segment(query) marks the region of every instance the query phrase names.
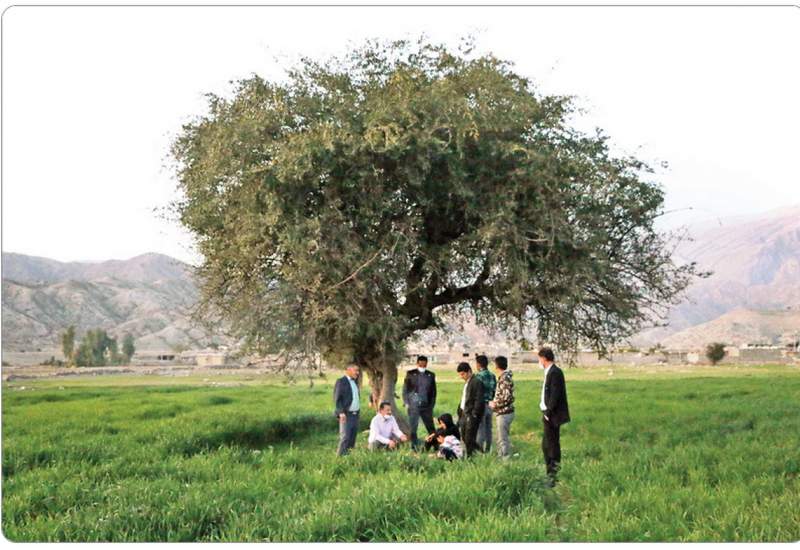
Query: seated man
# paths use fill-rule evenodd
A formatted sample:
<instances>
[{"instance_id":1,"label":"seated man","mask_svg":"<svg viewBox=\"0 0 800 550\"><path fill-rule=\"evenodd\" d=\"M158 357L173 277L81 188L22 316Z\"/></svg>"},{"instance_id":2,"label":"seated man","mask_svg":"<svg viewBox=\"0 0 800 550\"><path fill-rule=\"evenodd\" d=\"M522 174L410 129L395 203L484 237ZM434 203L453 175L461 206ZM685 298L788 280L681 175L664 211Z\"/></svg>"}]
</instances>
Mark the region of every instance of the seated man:
<instances>
[{"instance_id":1,"label":"seated man","mask_svg":"<svg viewBox=\"0 0 800 550\"><path fill-rule=\"evenodd\" d=\"M392 415L392 408L390 402L382 402L376 415L372 420L370 424L370 430L368 440L370 450L385 449L395 450L398 441L404 442L407 441L407 436L402 433L395 419Z\"/></svg>"}]
</instances>

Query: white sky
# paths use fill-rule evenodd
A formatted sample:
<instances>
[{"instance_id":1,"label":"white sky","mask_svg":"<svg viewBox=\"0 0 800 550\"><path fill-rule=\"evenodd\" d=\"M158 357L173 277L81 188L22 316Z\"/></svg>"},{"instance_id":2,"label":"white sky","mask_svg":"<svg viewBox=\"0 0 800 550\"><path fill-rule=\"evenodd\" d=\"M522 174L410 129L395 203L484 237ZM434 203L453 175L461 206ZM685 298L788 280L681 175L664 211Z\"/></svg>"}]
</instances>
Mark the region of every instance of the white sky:
<instances>
[{"instance_id":1,"label":"white sky","mask_svg":"<svg viewBox=\"0 0 800 550\"><path fill-rule=\"evenodd\" d=\"M667 225L762 211L800 202L800 8L375 8L286 8L268 7L234 8L13 7L3 14L3 177L2 228L3 250L67 260L126 258L152 250L195 262L188 236L173 225L159 220L153 211L174 197L174 179L166 166L170 141L189 118L205 110L204 92L226 93L229 81L256 73L266 77L278 74L274 58L295 59L301 54L316 56L337 53L366 38L413 38L424 32L433 40L456 44L461 36L475 32L479 48L516 62L518 72L531 77L545 93L575 94L587 112L579 121L580 128L603 127L620 150L652 161L667 160L671 168L656 175L667 191L667 209L695 208L664 217Z\"/></svg>"}]
</instances>

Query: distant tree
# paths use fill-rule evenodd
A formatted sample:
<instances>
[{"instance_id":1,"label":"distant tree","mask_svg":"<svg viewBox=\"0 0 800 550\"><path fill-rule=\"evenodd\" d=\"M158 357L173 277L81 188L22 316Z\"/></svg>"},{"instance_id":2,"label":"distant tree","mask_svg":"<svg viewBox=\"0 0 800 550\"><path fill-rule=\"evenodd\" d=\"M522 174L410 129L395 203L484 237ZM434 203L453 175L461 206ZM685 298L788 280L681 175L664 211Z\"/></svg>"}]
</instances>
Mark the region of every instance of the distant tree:
<instances>
[{"instance_id":1,"label":"distant tree","mask_svg":"<svg viewBox=\"0 0 800 550\"><path fill-rule=\"evenodd\" d=\"M181 354L189 349L189 345L183 342L177 342L171 345L170 344L170 349L173 353L177 354Z\"/></svg>"},{"instance_id":2,"label":"distant tree","mask_svg":"<svg viewBox=\"0 0 800 550\"><path fill-rule=\"evenodd\" d=\"M705 354L708 360L714 365L716 364L724 358L726 354L725 347L724 343L715 342L710 344L706 348Z\"/></svg>"},{"instance_id":3,"label":"distant tree","mask_svg":"<svg viewBox=\"0 0 800 550\"><path fill-rule=\"evenodd\" d=\"M62 335L61 339L62 347L62 352L65 360L68 364L72 362L75 343L75 329L74 325L70 325Z\"/></svg>"},{"instance_id":4,"label":"distant tree","mask_svg":"<svg viewBox=\"0 0 800 550\"><path fill-rule=\"evenodd\" d=\"M130 333L126 333L123 338L122 351L124 357L126 362L130 362L135 352L135 346L133 337Z\"/></svg>"},{"instance_id":5,"label":"distant tree","mask_svg":"<svg viewBox=\"0 0 800 550\"><path fill-rule=\"evenodd\" d=\"M42 362L42 365L51 366L56 366L61 367L67 364L63 361L59 359L57 359L53 356L50 357L50 358Z\"/></svg>"},{"instance_id":6,"label":"distant tree","mask_svg":"<svg viewBox=\"0 0 800 550\"><path fill-rule=\"evenodd\" d=\"M117 342L115 338L110 337L105 330L99 329L86 331L75 353L75 364L79 366L103 366L118 363L120 359Z\"/></svg>"},{"instance_id":7,"label":"distant tree","mask_svg":"<svg viewBox=\"0 0 800 550\"><path fill-rule=\"evenodd\" d=\"M264 353L321 354L329 364L358 363L369 375L373 402L394 401L398 370L407 340L421 330L441 327L447 317L472 312L480 325L520 334L528 327L566 352L583 343L601 351L666 314L696 273L694 264L674 265L669 237L656 230L654 223L663 212L664 190L646 176L653 171L637 158L614 156L603 133L584 134L569 125L575 109L569 97L543 95L506 60L472 54L470 44L456 52L439 45L403 41L388 43L369 42L342 57L319 61L304 59L281 80L268 81L256 76L238 82L230 97L209 95L209 112L186 125L172 147L181 196L173 205L180 222L192 232L204 260L198 271L202 297L196 317L214 320L220 311L249 350Z\"/></svg>"}]
</instances>

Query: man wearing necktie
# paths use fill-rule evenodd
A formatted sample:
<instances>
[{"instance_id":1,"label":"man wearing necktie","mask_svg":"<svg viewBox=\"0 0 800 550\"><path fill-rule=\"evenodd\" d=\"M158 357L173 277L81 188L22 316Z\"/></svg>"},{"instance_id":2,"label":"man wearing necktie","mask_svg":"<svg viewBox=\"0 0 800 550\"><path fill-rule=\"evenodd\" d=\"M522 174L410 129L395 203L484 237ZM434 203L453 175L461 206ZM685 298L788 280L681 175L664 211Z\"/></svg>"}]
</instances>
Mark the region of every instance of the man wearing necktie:
<instances>
[{"instance_id":1,"label":"man wearing necktie","mask_svg":"<svg viewBox=\"0 0 800 550\"><path fill-rule=\"evenodd\" d=\"M540 401L540 407L543 417L543 432L542 447L548 476L553 484L561 463L560 430L561 425L570 421L565 382L563 371L554 364L554 354L551 348L543 347L538 351L538 359L541 366L544 370L544 377Z\"/></svg>"}]
</instances>

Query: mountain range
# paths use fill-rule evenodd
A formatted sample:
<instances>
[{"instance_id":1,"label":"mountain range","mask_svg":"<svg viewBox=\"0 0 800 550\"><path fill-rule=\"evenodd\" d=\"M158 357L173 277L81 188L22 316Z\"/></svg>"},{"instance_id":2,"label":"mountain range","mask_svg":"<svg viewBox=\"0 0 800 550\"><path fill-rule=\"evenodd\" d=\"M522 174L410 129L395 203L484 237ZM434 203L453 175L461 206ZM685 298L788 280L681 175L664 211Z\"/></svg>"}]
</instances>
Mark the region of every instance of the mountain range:
<instances>
[{"instance_id":1,"label":"mountain range","mask_svg":"<svg viewBox=\"0 0 800 550\"><path fill-rule=\"evenodd\" d=\"M633 340L642 343L658 343L671 348L698 348L712 341L720 341L735 345L752 344L782 344L800 338L800 205L746 217L721 219L688 227L689 240L682 241L673 255L678 262L696 261L699 269L713 272L710 277L694 281L688 290L685 300L670 311L667 327L644 332Z\"/></svg>"},{"instance_id":2,"label":"mountain range","mask_svg":"<svg viewBox=\"0 0 800 550\"><path fill-rule=\"evenodd\" d=\"M189 319L192 307L198 299L197 288L193 280L191 266L164 255L149 253L126 260L112 260L101 262L62 262L44 258L4 252L2 256L2 327L3 349L15 351L59 347L59 335L68 325L75 324L78 335L92 328L102 328L117 336L132 333L138 350L169 350L204 347L221 339L194 326Z\"/></svg>"},{"instance_id":3,"label":"mountain range","mask_svg":"<svg viewBox=\"0 0 800 550\"><path fill-rule=\"evenodd\" d=\"M92 328L103 328L118 336L128 332L135 337L138 350L162 350L205 347L213 343L231 343L219 334L209 334L192 324L189 313L199 297L190 266L165 255L149 253L126 260L111 260L103 262L64 262L21 254L2 252L2 327L3 349L16 351L58 347L59 335L69 324L75 324L78 334ZM710 277L694 281L683 302L670 311L668 326L645 331L631 340L633 344L643 346L658 344L675 349L697 349L714 340L740 346L751 343L783 344L800 339L800 209L800 205L752 216L717 220L687 228L692 239L677 246L674 255L676 262L696 261L700 269L714 272ZM475 326L457 340L467 347L470 340L486 340L486 335ZM430 343L437 338L428 334L423 341Z\"/></svg>"}]
</instances>

